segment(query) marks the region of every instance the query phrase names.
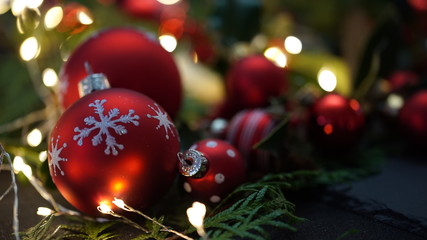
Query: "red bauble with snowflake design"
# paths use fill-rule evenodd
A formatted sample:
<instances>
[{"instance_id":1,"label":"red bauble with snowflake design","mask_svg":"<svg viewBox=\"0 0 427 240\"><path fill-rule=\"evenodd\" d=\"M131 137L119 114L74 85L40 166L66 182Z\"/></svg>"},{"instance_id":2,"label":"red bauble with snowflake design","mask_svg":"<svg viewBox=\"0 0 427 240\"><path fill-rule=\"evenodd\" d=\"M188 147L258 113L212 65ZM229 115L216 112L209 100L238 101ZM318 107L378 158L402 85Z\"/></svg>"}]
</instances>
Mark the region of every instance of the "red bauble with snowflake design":
<instances>
[{"instance_id":1,"label":"red bauble with snowflake design","mask_svg":"<svg viewBox=\"0 0 427 240\"><path fill-rule=\"evenodd\" d=\"M274 160L273 156L266 151L258 149L254 149L254 145L256 144L266 137L273 129L277 123L269 113L261 109L253 109L251 110L243 110L236 114L230 121L226 129L226 141L230 142L234 146L240 151L243 157L248 162L248 171L252 178L257 178L272 170Z\"/></svg>"},{"instance_id":2,"label":"red bauble with snowflake design","mask_svg":"<svg viewBox=\"0 0 427 240\"><path fill-rule=\"evenodd\" d=\"M177 160L176 156L180 148L178 133L174 125L163 108L151 99L144 95L137 92L125 89L108 89L94 92L83 97L67 109L59 119L50 136L48 150L48 159L51 176L60 193L77 209L90 215L98 215L97 207L101 202L114 208L110 202L115 198L123 199L126 203L140 209L150 207L166 193L171 185L177 173Z\"/></svg>"},{"instance_id":3,"label":"red bauble with snowflake design","mask_svg":"<svg viewBox=\"0 0 427 240\"><path fill-rule=\"evenodd\" d=\"M313 105L310 112L308 131L309 138L315 145L317 147L324 149L347 150L353 147L358 141L362 135L365 123L364 116L358 101L354 99L348 99L338 94L330 93L317 100Z\"/></svg>"},{"instance_id":4,"label":"red bauble with snowflake design","mask_svg":"<svg viewBox=\"0 0 427 240\"><path fill-rule=\"evenodd\" d=\"M246 165L238 150L227 142L217 139L205 139L192 145L189 150L179 154L180 164L180 170L183 175L187 177L184 183L184 189L196 198L213 203L217 203L223 198L233 191L234 189L245 181L246 171Z\"/></svg>"},{"instance_id":5,"label":"red bauble with snowflake design","mask_svg":"<svg viewBox=\"0 0 427 240\"><path fill-rule=\"evenodd\" d=\"M159 43L142 31L131 28L112 28L98 32L79 45L72 53L61 69L59 86L60 88L59 96L61 104L64 108L68 107L79 98L78 83L88 75L84 66L87 62L95 73L103 73L108 79L112 88L124 88L134 90L150 97L162 106L172 118L176 115L179 109L182 98L182 86L180 76L176 65L171 54L162 48Z\"/></svg>"}]
</instances>

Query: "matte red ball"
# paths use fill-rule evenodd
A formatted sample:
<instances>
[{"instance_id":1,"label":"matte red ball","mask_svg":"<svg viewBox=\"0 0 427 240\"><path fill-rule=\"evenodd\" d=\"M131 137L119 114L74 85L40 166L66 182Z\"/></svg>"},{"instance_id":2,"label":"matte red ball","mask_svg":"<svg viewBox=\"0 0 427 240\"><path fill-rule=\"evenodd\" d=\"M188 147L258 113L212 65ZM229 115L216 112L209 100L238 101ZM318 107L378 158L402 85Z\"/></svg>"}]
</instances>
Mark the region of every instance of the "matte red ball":
<instances>
[{"instance_id":1,"label":"matte red ball","mask_svg":"<svg viewBox=\"0 0 427 240\"><path fill-rule=\"evenodd\" d=\"M286 72L283 68L278 67L268 59L261 55L255 55L253 56L245 57L233 65L227 74L226 79L227 96L226 97L225 104L216 117L231 118L234 114L243 109L263 107L269 105L271 98L280 96L286 92L288 87Z\"/></svg>"},{"instance_id":2,"label":"matte red ball","mask_svg":"<svg viewBox=\"0 0 427 240\"><path fill-rule=\"evenodd\" d=\"M413 87L419 83L419 76L413 72L411 71L407 71L401 70L393 73L389 78L390 86L390 90L393 92L399 92L401 93L408 89Z\"/></svg>"},{"instance_id":3,"label":"matte red ball","mask_svg":"<svg viewBox=\"0 0 427 240\"><path fill-rule=\"evenodd\" d=\"M64 108L68 107L79 98L78 83L88 75L84 66L87 61L95 73L101 73L105 74L109 81L112 88L124 88L134 90L148 96L163 106L170 116L174 117L179 110L182 99L182 86L180 76L175 62L170 53L163 49L160 45L144 32L131 28L112 28L98 32L79 45L72 53L67 61L63 66L60 73L60 91L59 95L61 104Z\"/></svg>"},{"instance_id":4,"label":"matte red ball","mask_svg":"<svg viewBox=\"0 0 427 240\"><path fill-rule=\"evenodd\" d=\"M176 128L163 108L151 99L137 92L125 89L107 89L92 93L80 99L66 110L55 125L49 139L48 154L49 167L52 178L59 191L67 201L79 210L90 215L98 215L97 206L102 203L112 206L111 201L115 198L123 199L128 205L141 209L154 205L169 189L177 173L177 163L176 156L179 151L179 138Z\"/></svg>"},{"instance_id":5,"label":"matte red ball","mask_svg":"<svg viewBox=\"0 0 427 240\"><path fill-rule=\"evenodd\" d=\"M226 130L226 141L230 142L234 146L239 150L245 160L248 164L248 170L251 175L260 176L270 171L273 166L273 157L266 151L258 149L254 149L254 145L263 139L272 131L276 124L276 122L269 113L261 109L256 109L252 110L245 110L241 111L232 118L229 123Z\"/></svg>"},{"instance_id":6,"label":"matte red ball","mask_svg":"<svg viewBox=\"0 0 427 240\"><path fill-rule=\"evenodd\" d=\"M208 167L206 173L200 178L187 177L183 188L192 195L202 200L217 203L245 181L246 175L246 165L238 150L233 146L226 142L218 139L205 139L192 145L190 149L194 149L202 153L206 158L208 162Z\"/></svg>"},{"instance_id":7,"label":"matte red ball","mask_svg":"<svg viewBox=\"0 0 427 240\"><path fill-rule=\"evenodd\" d=\"M364 116L359 103L354 99L348 99L340 95L334 93L330 93L317 100L312 107L310 114L309 126L308 131L310 139L316 146L329 149L347 149L353 147L360 139L362 135L364 126Z\"/></svg>"},{"instance_id":8,"label":"matte red ball","mask_svg":"<svg viewBox=\"0 0 427 240\"><path fill-rule=\"evenodd\" d=\"M398 119L401 127L402 132L410 138L416 145L423 146L427 146L426 141L427 143L427 90L421 90L416 93L407 99L404 105L401 109L399 113Z\"/></svg>"}]
</instances>

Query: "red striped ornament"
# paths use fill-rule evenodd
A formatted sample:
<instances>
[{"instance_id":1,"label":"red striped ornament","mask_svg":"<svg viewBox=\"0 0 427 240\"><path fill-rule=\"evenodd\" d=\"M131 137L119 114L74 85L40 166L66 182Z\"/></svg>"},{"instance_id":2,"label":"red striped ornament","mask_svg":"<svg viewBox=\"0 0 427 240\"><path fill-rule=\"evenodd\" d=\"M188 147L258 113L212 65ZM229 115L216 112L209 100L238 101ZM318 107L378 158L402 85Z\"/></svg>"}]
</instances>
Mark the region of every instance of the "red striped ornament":
<instances>
[{"instance_id":1,"label":"red striped ornament","mask_svg":"<svg viewBox=\"0 0 427 240\"><path fill-rule=\"evenodd\" d=\"M230 121L226 131L226 140L236 147L241 153L243 157L248 163L248 169L250 173L256 173L255 175L263 174L271 170L273 158L269 152L253 148L255 144L267 136L272 130L276 124L273 118L266 111L259 109L255 109L253 110L244 110L235 115Z\"/></svg>"}]
</instances>

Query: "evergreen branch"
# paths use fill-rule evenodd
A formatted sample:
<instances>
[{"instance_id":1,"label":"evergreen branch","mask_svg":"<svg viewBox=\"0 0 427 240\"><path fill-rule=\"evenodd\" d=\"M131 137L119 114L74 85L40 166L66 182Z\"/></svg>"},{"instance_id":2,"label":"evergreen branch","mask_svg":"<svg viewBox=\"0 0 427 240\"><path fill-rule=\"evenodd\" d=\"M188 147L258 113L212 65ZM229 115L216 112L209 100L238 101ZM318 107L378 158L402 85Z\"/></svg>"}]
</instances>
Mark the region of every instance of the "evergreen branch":
<instances>
[{"instance_id":1,"label":"evergreen branch","mask_svg":"<svg viewBox=\"0 0 427 240\"><path fill-rule=\"evenodd\" d=\"M39 223L34 226L30 228L25 232L21 232L20 235L23 240L47 240L52 239L52 237L48 235L48 231L53 222L54 216L55 215L51 214L42 219Z\"/></svg>"},{"instance_id":2,"label":"evergreen branch","mask_svg":"<svg viewBox=\"0 0 427 240\"><path fill-rule=\"evenodd\" d=\"M106 240L111 239L118 236L118 235L108 231L117 223L112 221L108 222L103 222L103 223L92 221L82 221L81 223L69 225L60 225L59 228L67 232L60 238L64 238L68 237L84 239L91 240Z\"/></svg>"}]
</instances>

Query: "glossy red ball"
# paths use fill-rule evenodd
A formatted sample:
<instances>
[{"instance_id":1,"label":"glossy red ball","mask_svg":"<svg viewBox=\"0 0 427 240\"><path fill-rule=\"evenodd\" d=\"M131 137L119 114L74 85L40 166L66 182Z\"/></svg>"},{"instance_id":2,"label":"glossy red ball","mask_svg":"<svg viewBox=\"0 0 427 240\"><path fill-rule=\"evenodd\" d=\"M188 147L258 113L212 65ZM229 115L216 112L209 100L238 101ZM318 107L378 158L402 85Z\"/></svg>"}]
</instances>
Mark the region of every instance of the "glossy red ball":
<instances>
[{"instance_id":1,"label":"glossy red ball","mask_svg":"<svg viewBox=\"0 0 427 240\"><path fill-rule=\"evenodd\" d=\"M426 142L427 140L427 90L421 90L416 93L407 99L400 111L398 117L402 132L412 140L416 145L423 146L427 146Z\"/></svg>"},{"instance_id":2,"label":"glossy red ball","mask_svg":"<svg viewBox=\"0 0 427 240\"><path fill-rule=\"evenodd\" d=\"M246 165L238 150L233 146L226 142L218 139L205 139L194 144L189 148L201 152L206 158L208 162L208 166L207 170L202 177L198 178L187 177L184 185L184 189L191 194L191 195L204 201L208 201L213 203L217 203L245 181L246 173Z\"/></svg>"},{"instance_id":3,"label":"glossy red ball","mask_svg":"<svg viewBox=\"0 0 427 240\"><path fill-rule=\"evenodd\" d=\"M268 59L261 55L254 55L241 59L232 66L226 76L226 80L227 96L224 104L215 117L219 117L230 118L239 111L244 109L262 107L269 105L271 98L280 96L286 92L288 87L286 72L283 68L278 67Z\"/></svg>"},{"instance_id":4,"label":"glossy red ball","mask_svg":"<svg viewBox=\"0 0 427 240\"><path fill-rule=\"evenodd\" d=\"M148 35L142 31L131 28L111 28L97 33L93 35L77 47L72 53L67 61L63 66L60 73L60 90L59 95L60 101L65 109L79 98L78 83L88 75L85 68L85 62L88 62L94 73L101 73L105 74L109 81L112 88L124 88L133 90L148 96L157 102L167 111L170 116L174 117L179 110L182 98L182 86L180 76L176 65L172 55L165 50L155 41Z\"/></svg>"},{"instance_id":5,"label":"glossy red ball","mask_svg":"<svg viewBox=\"0 0 427 240\"><path fill-rule=\"evenodd\" d=\"M340 95L334 93L330 93L317 100L311 108L308 132L310 140L318 147L329 149L347 149L353 147L358 141L362 135L365 122L363 113L357 100L353 99L348 99Z\"/></svg>"},{"instance_id":6,"label":"glossy red ball","mask_svg":"<svg viewBox=\"0 0 427 240\"><path fill-rule=\"evenodd\" d=\"M48 154L48 159L51 176L59 191L68 202L81 211L90 215L98 215L97 206L102 203L112 206L111 201L115 198L123 199L128 205L141 209L154 205L169 189L177 173L177 162L176 155L180 148L178 133L174 125L163 108L151 99L137 92L125 89L106 89L89 94L77 101L66 110L55 125L49 139Z\"/></svg>"}]
</instances>

